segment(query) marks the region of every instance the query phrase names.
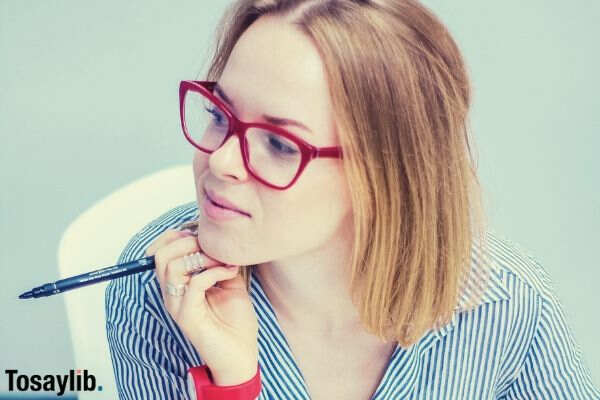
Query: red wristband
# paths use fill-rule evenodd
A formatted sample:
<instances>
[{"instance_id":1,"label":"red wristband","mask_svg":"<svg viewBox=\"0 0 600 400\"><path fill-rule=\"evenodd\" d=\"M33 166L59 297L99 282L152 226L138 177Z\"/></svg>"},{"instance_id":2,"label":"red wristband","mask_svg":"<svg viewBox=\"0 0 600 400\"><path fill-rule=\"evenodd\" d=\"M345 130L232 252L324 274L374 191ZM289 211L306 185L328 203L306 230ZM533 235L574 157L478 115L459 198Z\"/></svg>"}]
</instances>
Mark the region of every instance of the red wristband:
<instances>
[{"instance_id":1,"label":"red wristband","mask_svg":"<svg viewBox=\"0 0 600 400\"><path fill-rule=\"evenodd\" d=\"M188 388L194 400L254 400L259 396L261 389L260 369L257 364L257 371L253 378L247 381L237 385L225 386L220 386L214 385L210 371L206 365L192 367L188 369Z\"/></svg>"}]
</instances>

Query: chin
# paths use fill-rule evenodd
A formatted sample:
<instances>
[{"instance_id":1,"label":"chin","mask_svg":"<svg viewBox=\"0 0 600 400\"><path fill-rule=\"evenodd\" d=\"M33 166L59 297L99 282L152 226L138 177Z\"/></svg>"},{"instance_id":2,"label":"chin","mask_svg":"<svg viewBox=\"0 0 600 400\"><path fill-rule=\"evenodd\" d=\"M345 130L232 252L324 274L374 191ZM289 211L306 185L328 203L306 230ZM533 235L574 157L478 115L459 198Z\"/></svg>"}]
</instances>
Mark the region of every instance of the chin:
<instances>
[{"instance_id":1,"label":"chin","mask_svg":"<svg viewBox=\"0 0 600 400\"><path fill-rule=\"evenodd\" d=\"M209 223L206 225L204 216L199 216L197 238L199 244L203 252L212 258L224 264L235 265L242 265L234 263L238 261L235 256L235 249L232 249L231 242L216 230L214 229L214 225Z\"/></svg>"}]
</instances>

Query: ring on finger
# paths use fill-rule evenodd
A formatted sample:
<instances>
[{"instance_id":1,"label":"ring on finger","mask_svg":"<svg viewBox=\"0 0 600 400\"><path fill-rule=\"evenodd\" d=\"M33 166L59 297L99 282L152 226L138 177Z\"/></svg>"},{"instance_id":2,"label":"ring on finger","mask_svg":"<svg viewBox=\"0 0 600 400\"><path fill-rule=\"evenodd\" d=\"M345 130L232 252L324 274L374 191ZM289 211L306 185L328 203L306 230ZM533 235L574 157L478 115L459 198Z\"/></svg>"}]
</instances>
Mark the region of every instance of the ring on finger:
<instances>
[{"instance_id":1,"label":"ring on finger","mask_svg":"<svg viewBox=\"0 0 600 400\"><path fill-rule=\"evenodd\" d=\"M194 253L189 255L184 256L183 259L186 271L188 274L193 273L199 273L203 271L208 268L203 266L205 257L199 252Z\"/></svg>"},{"instance_id":2,"label":"ring on finger","mask_svg":"<svg viewBox=\"0 0 600 400\"><path fill-rule=\"evenodd\" d=\"M174 285L168 282L166 284L166 290L167 294L172 296L179 297L184 295L186 288L187 284L182 284Z\"/></svg>"}]
</instances>

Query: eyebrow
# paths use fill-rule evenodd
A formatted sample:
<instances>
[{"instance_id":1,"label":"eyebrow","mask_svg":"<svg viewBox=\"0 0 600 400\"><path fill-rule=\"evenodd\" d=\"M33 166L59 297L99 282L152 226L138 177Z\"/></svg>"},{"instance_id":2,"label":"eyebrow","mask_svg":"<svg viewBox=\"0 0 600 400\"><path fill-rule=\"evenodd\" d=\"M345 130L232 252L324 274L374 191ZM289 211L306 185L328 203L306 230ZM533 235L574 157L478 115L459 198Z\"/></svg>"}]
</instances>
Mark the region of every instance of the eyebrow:
<instances>
[{"instance_id":1,"label":"eyebrow","mask_svg":"<svg viewBox=\"0 0 600 400\"><path fill-rule=\"evenodd\" d=\"M298 127L308 132L312 133L312 131L305 125L298 121L292 119L286 118L277 117L265 114L261 117L270 123L277 125L290 125ZM227 104L233 108L235 107L232 101L225 93L218 83L215 82L214 89L218 94Z\"/></svg>"}]
</instances>

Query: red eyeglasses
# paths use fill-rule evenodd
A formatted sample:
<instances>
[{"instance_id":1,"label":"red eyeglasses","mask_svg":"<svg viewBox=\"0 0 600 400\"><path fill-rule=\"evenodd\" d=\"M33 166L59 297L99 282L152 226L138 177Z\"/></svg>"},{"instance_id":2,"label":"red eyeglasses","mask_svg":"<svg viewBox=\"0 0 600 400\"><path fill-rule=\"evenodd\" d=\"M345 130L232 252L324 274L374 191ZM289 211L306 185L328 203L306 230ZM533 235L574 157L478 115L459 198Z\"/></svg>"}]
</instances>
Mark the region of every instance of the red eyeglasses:
<instances>
[{"instance_id":1,"label":"red eyeglasses","mask_svg":"<svg viewBox=\"0 0 600 400\"><path fill-rule=\"evenodd\" d=\"M249 174L262 183L274 189L284 190L292 186L310 161L317 158L343 158L341 147L316 147L277 125L257 122L245 122L238 119L221 100L212 93L216 82L212 81L181 81L179 90L181 123L184 135L193 146L206 153L211 153L219 148L234 134L238 137L245 167Z\"/></svg>"}]
</instances>

